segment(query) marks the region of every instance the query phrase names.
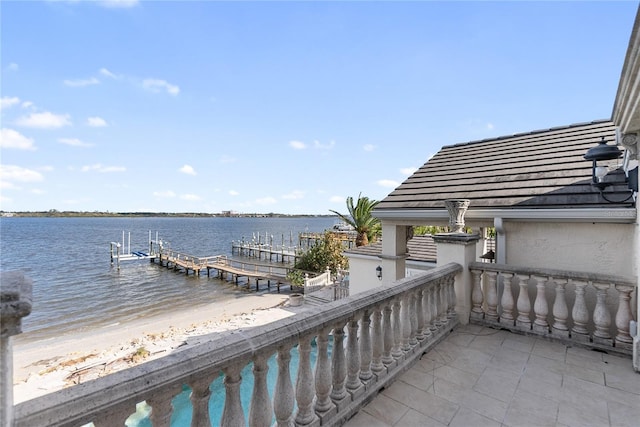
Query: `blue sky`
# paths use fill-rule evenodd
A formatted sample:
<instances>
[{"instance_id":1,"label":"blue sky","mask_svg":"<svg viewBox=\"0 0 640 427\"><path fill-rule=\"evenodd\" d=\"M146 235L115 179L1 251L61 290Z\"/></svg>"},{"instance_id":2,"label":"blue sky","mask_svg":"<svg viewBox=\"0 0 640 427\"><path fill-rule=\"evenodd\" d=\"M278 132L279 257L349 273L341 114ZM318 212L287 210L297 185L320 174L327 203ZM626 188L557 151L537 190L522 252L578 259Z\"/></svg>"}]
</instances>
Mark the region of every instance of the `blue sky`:
<instances>
[{"instance_id":1,"label":"blue sky","mask_svg":"<svg viewBox=\"0 0 640 427\"><path fill-rule=\"evenodd\" d=\"M606 118L610 116L638 2L296 2L128 1L3 1L1 5L1 82L0 209L7 211L72 210L82 211L235 212L328 214L330 209L346 212L345 197L361 194L380 201L444 145Z\"/></svg>"}]
</instances>

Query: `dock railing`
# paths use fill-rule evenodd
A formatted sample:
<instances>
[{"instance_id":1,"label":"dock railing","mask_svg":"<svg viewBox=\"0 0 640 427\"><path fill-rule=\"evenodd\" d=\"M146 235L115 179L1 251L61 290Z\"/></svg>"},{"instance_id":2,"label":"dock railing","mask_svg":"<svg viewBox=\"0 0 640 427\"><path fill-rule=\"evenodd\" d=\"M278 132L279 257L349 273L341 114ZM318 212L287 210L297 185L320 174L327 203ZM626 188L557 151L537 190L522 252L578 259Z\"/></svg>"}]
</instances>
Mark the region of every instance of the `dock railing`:
<instances>
[{"instance_id":1,"label":"dock railing","mask_svg":"<svg viewBox=\"0 0 640 427\"><path fill-rule=\"evenodd\" d=\"M417 276L403 279L390 286L379 287L323 306L308 307L305 311L266 325L223 333L209 341L134 367L25 402L15 406L15 426L75 426L93 422L95 426L122 426L140 402L145 401L151 408L150 420L153 426L169 426L172 413L172 399L187 386L191 388L192 425L245 426L271 426L275 418L276 425L340 425L436 344L458 323L455 306L454 276L463 269L459 264L451 263ZM223 372L225 391L224 409L220 420L209 420L210 383ZM241 371L249 362L253 362L253 391L249 402L244 406L240 395ZM267 359L277 353L277 378L274 391L267 388ZM290 373L291 349L296 346L299 355L296 381L292 383ZM314 340L317 350L315 367L311 366L310 353ZM330 335L332 339L332 350L328 351Z\"/></svg>"},{"instance_id":2,"label":"dock railing","mask_svg":"<svg viewBox=\"0 0 640 427\"><path fill-rule=\"evenodd\" d=\"M487 263L473 262L468 266L472 276L471 300L472 304L470 316L472 322L579 343L595 348L627 354L632 353L632 338L630 334L630 321L637 318L637 313L633 313L631 300L638 297L635 279L610 275L524 267Z\"/></svg>"}]
</instances>

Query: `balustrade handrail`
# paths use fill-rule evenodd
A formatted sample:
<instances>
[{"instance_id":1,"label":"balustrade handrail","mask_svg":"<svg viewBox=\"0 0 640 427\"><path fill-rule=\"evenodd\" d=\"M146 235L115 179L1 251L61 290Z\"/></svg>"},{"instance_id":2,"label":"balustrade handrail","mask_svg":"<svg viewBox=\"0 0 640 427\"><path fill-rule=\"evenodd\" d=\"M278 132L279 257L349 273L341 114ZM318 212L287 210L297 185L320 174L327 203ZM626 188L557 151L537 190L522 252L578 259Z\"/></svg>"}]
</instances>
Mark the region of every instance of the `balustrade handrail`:
<instances>
[{"instance_id":1,"label":"balustrade handrail","mask_svg":"<svg viewBox=\"0 0 640 427\"><path fill-rule=\"evenodd\" d=\"M191 380L216 375L224 369L247 363L255 356L276 351L280 348L294 345L304 339L357 318L366 311L379 308L385 304L389 304L424 286L453 276L463 269L459 264L450 263L421 275L402 279L390 286L384 286L320 306L314 306L303 312L265 325L222 333L214 339L152 361L22 403L15 406L16 426L51 425L75 425L91 422L99 415L130 407L163 390L174 390ZM439 313L446 318L446 303L442 302L445 312Z\"/></svg>"},{"instance_id":2,"label":"balustrade handrail","mask_svg":"<svg viewBox=\"0 0 640 427\"><path fill-rule=\"evenodd\" d=\"M612 283L634 287L637 286L637 279L633 277L622 276L598 273L581 272L555 269L528 267L482 262L473 262L469 263L469 270L481 270L485 271L519 274L532 275L544 277L552 277L558 279L569 279L600 283Z\"/></svg>"}]
</instances>

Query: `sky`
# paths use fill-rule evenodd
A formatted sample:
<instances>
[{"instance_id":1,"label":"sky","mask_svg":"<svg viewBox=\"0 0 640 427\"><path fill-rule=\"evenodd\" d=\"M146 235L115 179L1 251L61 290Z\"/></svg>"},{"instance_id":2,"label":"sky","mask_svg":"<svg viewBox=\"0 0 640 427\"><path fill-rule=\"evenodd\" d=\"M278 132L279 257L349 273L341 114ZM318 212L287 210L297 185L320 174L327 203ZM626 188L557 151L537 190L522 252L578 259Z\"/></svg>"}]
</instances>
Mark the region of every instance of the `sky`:
<instances>
[{"instance_id":1,"label":"sky","mask_svg":"<svg viewBox=\"0 0 640 427\"><path fill-rule=\"evenodd\" d=\"M329 214L331 209L346 213L346 197L362 195L380 201L445 145L610 118L638 2L565 2L303 1L15 1L1 1L1 58L0 211L80 211Z\"/></svg>"}]
</instances>

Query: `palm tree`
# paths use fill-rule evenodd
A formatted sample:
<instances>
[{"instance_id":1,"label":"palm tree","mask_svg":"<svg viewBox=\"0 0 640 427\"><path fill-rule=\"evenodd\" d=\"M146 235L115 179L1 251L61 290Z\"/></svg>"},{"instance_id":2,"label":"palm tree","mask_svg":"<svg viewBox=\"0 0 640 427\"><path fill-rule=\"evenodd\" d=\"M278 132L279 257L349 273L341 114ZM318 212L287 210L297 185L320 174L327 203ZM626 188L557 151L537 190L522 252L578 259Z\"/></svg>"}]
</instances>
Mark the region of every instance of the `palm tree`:
<instances>
[{"instance_id":1,"label":"palm tree","mask_svg":"<svg viewBox=\"0 0 640 427\"><path fill-rule=\"evenodd\" d=\"M353 197L349 196L346 201L347 208L349 212L349 216L345 215L333 210L329 210L336 214L345 222L353 227L357 233L356 242L356 246L363 246L368 245L369 239L373 240L380 231L380 221L372 216L372 212L379 201L369 199L368 197L362 197L360 192L355 207Z\"/></svg>"}]
</instances>

